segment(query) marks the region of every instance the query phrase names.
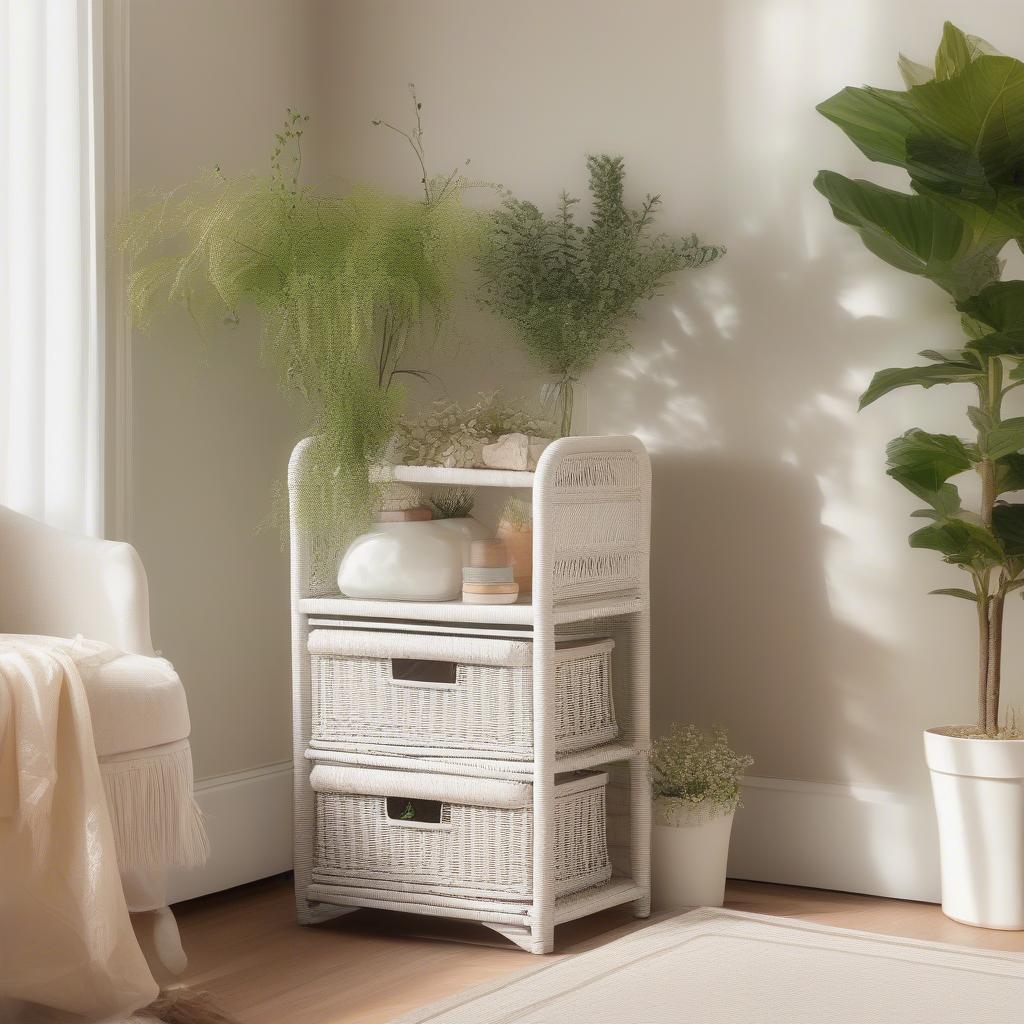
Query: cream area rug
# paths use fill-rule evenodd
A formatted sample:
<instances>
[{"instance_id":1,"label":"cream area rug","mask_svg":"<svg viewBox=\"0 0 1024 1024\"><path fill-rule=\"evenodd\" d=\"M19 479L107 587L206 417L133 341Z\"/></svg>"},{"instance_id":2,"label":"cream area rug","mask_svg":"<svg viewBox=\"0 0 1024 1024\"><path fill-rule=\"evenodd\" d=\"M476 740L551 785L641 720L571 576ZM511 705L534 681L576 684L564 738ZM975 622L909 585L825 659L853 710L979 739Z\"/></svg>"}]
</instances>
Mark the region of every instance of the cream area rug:
<instances>
[{"instance_id":1,"label":"cream area rug","mask_svg":"<svg viewBox=\"0 0 1024 1024\"><path fill-rule=\"evenodd\" d=\"M493 983L402 1018L397 1024L677 1024L682 1020L693 1024L1014 1024L1024 1019L1024 956L908 940L732 911L701 909L662 921L594 950Z\"/></svg>"}]
</instances>

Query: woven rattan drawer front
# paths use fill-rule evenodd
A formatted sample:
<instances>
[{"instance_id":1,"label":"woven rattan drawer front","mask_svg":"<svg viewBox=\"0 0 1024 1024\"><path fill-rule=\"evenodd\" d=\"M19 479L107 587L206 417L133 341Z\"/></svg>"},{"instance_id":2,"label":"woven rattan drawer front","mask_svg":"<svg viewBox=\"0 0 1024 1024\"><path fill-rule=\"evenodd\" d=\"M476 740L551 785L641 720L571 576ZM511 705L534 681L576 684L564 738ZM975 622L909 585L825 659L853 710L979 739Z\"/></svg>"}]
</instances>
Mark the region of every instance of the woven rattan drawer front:
<instances>
[{"instance_id":1,"label":"woven rattan drawer front","mask_svg":"<svg viewBox=\"0 0 1024 1024\"><path fill-rule=\"evenodd\" d=\"M524 641L445 635L425 635L346 630L314 630L309 637L312 687L312 745L398 750L406 753L499 756L515 760L533 759L532 643ZM574 751L609 741L618 735L612 695L611 663L612 639L560 643L555 656L555 751Z\"/></svg>"},{"instance_id":2,"label":"woven rattan drawer front","mask_svg":"<svg viewBox=\"0 0 1024 1024\"><path fill-rule=\"evenodd\" d=\"M532 786L424 773L316 765L310 778L316 794L316 837L313 872L314 882L348 885L497 900L529 900L532 896L532 855L533 825ZM612 876L606 837L605 797L607 774L582 771L558 777L555 788L554 833L555 895L570 894L603 882ZM440 821L397 820L388 814L389 798L442 800Z\"/></svg>"}]
</instances>

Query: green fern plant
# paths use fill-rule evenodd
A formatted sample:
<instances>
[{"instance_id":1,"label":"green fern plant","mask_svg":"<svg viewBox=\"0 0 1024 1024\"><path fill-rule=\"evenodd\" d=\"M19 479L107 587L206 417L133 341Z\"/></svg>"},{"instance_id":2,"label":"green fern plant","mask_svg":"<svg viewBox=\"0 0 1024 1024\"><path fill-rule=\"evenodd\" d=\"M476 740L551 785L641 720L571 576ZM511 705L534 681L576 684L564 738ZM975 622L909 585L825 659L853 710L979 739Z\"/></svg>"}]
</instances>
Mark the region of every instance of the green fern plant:
<instances>
[{"instance_id":1,"label":"green fern plant","mask_svg":"<svg viewBox=\"0 0 1024 1024\"><path fill-rule=\"evenodd\" d=\"M640 304L654 295L670 275L682 269L703 267L722 257L724 246L702 245L695 234L678 238L650 234L661 200L659 195L647 195L638 209L627 208L624 197L624 159L601 154L587 158L592 206L591 224L586 228L576 223L575 208L580 200L562 191L556 215L548 217L534 204L509 196L492 217L492 228L478 262L483 288L480 303L512 324L532 357L553 377L562 435L571 433L574 385L604 354L628 349L626 323L638 316Z\"/></svg>"},{"instance_id":2,"label":"green fern plant","mask_svg":"<svg viewBox=\"0 0 1024 1024\"><path fill-rule=\"evenodd\" d=\"M370 483L367 467L382 458L403 400L403 379L429 373L408 363L409 342L425 325L438 331L449 315L460 266L473 255L483 239L486 220L462 202L470 183L458 168L445 177L431 177L426 171L420 103L413 92L415 127L408 131L378 121L407 139L421 168L423 195L418 200L362 186L341 197L301 184L302 138L308 117L291 110L272 153L270 176L225 177L218 168L183 188L150 194L120 226L120 245L133 262L127 291L138 323L143 326L170 307L185 306L203 331L213 321L236 322L248 307L262 319L265 355L278 371L283 388L305 402L314 439L307 473L300 486L297 511L308 528L332 534L357 531L370 520L379 499L379 487Z\"/></svg>"},{"instance_id":3,"label":"green fern plant","mask_svg":"<svg viewBox=\"0 0 1024 1024\"><path fill-rule=\"evenodd\" d=\"M475 504L476 494L475 488L470 487L448 486L434 491L430 496L429 501L435 519L442 519L465 518L469 516Z\"/></svg>"}]
</instances>

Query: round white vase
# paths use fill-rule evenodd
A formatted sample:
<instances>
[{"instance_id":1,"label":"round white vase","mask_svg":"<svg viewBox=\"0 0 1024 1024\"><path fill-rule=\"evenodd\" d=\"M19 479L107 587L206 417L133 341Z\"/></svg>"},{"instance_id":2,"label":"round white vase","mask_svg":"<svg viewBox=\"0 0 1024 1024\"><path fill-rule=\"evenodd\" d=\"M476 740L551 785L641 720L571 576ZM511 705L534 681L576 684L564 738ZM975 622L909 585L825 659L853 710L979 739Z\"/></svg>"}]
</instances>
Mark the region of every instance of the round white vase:
<instances>
[{"instance_id":1,"label":"round white vase","mask_svg":"<svg viewBox=\"0 0 1024 1024\"><path fill-rule=\"evenodd\" d=\"M338 574L338 585L341 593L352 598L403 601L447 601L459 599L462 589L462 567L469 562L469 548L472 541L490 538L491 532L472 517L463 518L378 524L352 542L341 561Z\"/></svg>"},{"instance_id":2,"label":"round white vase","mask_svg":"<svg viewBox=\"0 0 1024 1024\"><path fill-rule=\"evenodd\" d=\"M711 816L698 808L679 818L680 824L658 824L659 819L666 820L667 815L659 813L659 802L655 799L655 823L652 829L652 904L656 911L679 910L692 907L719 907L723 905L729 844L735 810Z\"/></svg>"},{"instance_id":3,"label":"round white vase","mask_svg":"<svg viewBox=\"0 0 1024 1024\"><path fill-rule=\"evenodd\" d=\"M1024 740L971 739L948 735L949 729L935 728L924 731L926 759L930 773L939 832L943 913L961 923L995 929L1024 930Z\"/></svg>"}]
</instances>

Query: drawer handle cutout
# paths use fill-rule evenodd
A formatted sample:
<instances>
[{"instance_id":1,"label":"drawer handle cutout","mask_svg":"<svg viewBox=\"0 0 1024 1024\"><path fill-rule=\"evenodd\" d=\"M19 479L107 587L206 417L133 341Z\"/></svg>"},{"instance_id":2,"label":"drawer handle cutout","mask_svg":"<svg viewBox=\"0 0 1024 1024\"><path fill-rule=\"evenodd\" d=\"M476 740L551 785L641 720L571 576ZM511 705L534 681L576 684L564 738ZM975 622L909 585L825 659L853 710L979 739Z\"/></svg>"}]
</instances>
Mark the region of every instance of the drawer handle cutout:
<instances>
[{"instance_id":1,"label":"drawer handle cutout","mask_svg":"<svg viewBox=\"0 0 1024 1024\"><path fill-rule=\"evenodd\" d=\"M422 830L449 831L452 827L450 821L445 821L444 804L439 801L400 797L386 797L386 814L390 825Z\"/></svg>"},{"instance_id":2,"label":"drawer handle cutout","mask_svg":"<svg viewBox=\"0 0 1024 1024\"><path fill-rule=\"evenodd\" d=\"M457 684L457 663L448 661L436 661L420 659L391 658L391 681L393 685L434 689L453 689Z\"/></svg>"}]
</instances>

